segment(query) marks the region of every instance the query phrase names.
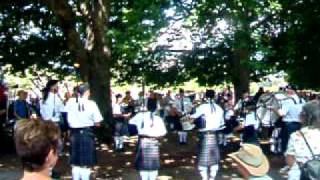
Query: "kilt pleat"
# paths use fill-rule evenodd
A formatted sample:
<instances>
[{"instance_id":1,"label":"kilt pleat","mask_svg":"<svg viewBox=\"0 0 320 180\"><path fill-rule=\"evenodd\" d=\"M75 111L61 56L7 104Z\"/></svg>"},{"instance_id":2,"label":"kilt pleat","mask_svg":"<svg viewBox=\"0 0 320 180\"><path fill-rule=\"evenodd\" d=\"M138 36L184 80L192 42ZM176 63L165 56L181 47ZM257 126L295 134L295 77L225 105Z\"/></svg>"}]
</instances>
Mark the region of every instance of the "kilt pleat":
<instances>
[{"instance_id":1,"label":"kilt pleat","mask_svg":"<svg viewBox=\"0 0 320 180\"><path fill-rule=\"evenodd\" d=\"M70 164L74 165L83 166L92 166L96 165L97 161L95 145L95 141L94 139L95 137L92 131L93 130L79 130L81 131L71 132L71 145L70 160Z\"/></svg>"},{"instance_id":2,"label":"kilt pleat","mask_svg":"<svg viewBox=\"0 0 320 180\"><path fill-rule=\"evenodd\" d=\"M158 140L154 139L144 138L140 138L138 142L137 152L136 157L135 165L138 171L139 170L158 170L160 167L159 144Z\"/></svg>"},{"instance_id":3,"label":"kilt pleat","mask_svg":"<svg viewBox=\"0 0 320 180\"><path fill-rule=\"evenodd\" d=\"M199 143L198 162L198 166L202 166L207 167L218 164L220 160L220 155L219 148L217 143L216 136L215 134L206 134L200 133L199 138Z\"/></svg>"}]
</instances>

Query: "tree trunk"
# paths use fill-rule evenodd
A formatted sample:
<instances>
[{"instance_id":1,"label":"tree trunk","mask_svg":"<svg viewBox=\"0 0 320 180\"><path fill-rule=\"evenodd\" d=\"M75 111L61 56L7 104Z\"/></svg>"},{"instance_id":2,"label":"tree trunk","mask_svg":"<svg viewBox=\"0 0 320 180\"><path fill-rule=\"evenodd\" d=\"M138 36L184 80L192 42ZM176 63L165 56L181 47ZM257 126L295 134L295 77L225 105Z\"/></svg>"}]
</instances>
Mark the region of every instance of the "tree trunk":
<instances>
[{"instance_id":1,"label":"tree trunk","mask_svg":"<svg viewBox=\"0 0 320 180\"><path fill-rule=\"evenodd\" d=\"M233 71L234 71L233 75L232 82L234 86L235 96L236 103L240 97L241 99L241 96L244 91L248 91L249 92L250 77L250 73L247 65L246 62L247 61L249 60L249 56L248 51L241 49L242 50L238 49L239 50L235 50L233 60Z\"/></svg>"},{"instance_id":2,"label":"tree trunk","mask_svg":"<svg viewBox=\"0 0 320 180\"><path fill-rule=\"evenodd\" d=\"M86 44L82 43L79 32L77 32L76 27L77 19L68 2L68 0L42 0L42 2L48 6L50 10L54 13L58 20L60 28L61 28L68 42L68 48L74 55L75 59L80 65L80 75L83 81L88 81L91 87L91 91L92 97L96 102L104 118L105 122L109 122L111 119L111 102L110 79L111 81L110 72L110 64L111 54L109 49L106 44L105 37L110 8L110 4L109 0L94 0L88 1L85 5L89 13L82 16L87 27L87 31Z\"/></svg>"},{"instance_id":3,"label":"tree trunk","mask_svg":"<svg viewBox=\"0 0 320 180\"><path fill-rule=\"evenodd\" d=\"M112 116L111 109L111 94L110 83L111 79L110 74L110 65L111 55L110 50L107 46L105 38L105 34L107 27L107 21L109 14L110 2L107 0L92 0L91 8L91 23L87 27L87 37L88 35L87 43L87 47L89 55L89 83L91 87L92 94L92 98L96 101L103 115L104 119L107 124L110 124Z\"/></svg>"}]
</instances>

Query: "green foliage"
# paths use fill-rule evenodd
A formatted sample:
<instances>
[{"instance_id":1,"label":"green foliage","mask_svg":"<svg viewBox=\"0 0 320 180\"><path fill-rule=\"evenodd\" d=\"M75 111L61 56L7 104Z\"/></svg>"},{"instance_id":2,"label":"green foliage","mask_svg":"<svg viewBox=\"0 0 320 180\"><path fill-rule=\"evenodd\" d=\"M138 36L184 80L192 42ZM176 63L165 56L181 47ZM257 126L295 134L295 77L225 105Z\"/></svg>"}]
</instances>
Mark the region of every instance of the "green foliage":
<instances>
[{"instance_id":1,"label":"green foliage","mask_svg":"<svg viewBox=\"0 0 320 180\"><path fill-rule=\"evenodd\" d=\"M320 36L318 32L320 27L320 6L319 2L310 0L296 1L279 0L282 5L283 9L280 14L281 31L277 37L272 39L273 51L276 53L270 59L270 63L277 64L277 69L284 70L288 73L289 81L303 88L320 89L320 80L317 75L319 70L320 64L319 56L320 52Z\"/></svg>"},{"instance_id":2,"label":"green foliage","mask_svg":"<svg viewBox=\"0 0 320 180\"><path fill-rule=\"evenodd\" d=\"M54 16L46 10L46 8L33 1L28 2L24 1L19 2L5 3L1 4L0 9L0 54L2 63L8 63L13 65L13 71L23 71L30 66L36 64L39 69L46 68L56 69L60 71L64 68L62 64L71 65L71 60L70 53L66 50L67 48L62 34L56 26ZM60 64L59 68L55 66L53 66L59 62Z\"/></svg>"},{"instance_id":3,"label":"green foliage","mask_svg":"<svg viewBox=\"0 0 320 180\"><path fill-rule=\"evenodd\" d=\"M66 75L70 74L75 57L68 49L66 37L59 25L57 19L47 7L37 0L30 0L26 1L9 1L0 5L0 61L4 63L13 65L13 71L23 71L28 67L36 65L37 69L47 68L51 71ZM111 2L109 22L106 23L107 28L106 37L111 50L112 58L113 62L112 66L114 75L119 79L129 81L129 77L125 75L127 70L135 69L133 61L137 59L141 54L144 48L153 40L155 35L161 27L165 26L164 16L164 11L170 4L169 0L155 0L146 2L142 0L115 0ZM76 17L76 21L77 30L81 37L81 39L85 44L86 32L86 22L80 9L81 5L87 1L73 0L68 2Z\"/></svg>"},{"instance_id":4,"label":"green foliage","mask_svg":"<svg viewBox=\"0 0 320 180\"><path fill-rule=\"evenodd\" d=\"M212 85L224 82L230 82L238 76L235 72L237 65L233 63L234 54L237 50L243 55L241 63L249 69L251 80L256 81L261 76L272 71L272 67L267 62L267 56L273 53L270 44L270 38L274 36L273 32L276 27L273 23L274 17L281 10L281 6L277 0L265 0L261 1L251 0L230 0L226 1L222 0L207 0L203 1L195 1L193 13L187 18L186 23L195 36L201 37L199 41L195 43L194 51L184 57L185 66L191 77L197 77L200 84L207 85Z\"/></svg>"}]
</instances>

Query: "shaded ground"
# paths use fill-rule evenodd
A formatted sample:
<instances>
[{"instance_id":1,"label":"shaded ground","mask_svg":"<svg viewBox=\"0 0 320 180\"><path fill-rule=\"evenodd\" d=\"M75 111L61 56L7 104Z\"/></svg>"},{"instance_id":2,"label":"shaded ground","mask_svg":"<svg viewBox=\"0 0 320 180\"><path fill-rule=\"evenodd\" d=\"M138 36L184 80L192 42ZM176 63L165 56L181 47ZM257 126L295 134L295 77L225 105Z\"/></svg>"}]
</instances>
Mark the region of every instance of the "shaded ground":
<instances>
[{"instance_id":1,"label":"shaded ground","mask_svg":"<svg viewBox=\"0 0 320 180\"><path fill-rule=\"evenodd\" d=\"M176 134L169 134L162 142L161 151L162 168L159 172L159 179L163 180L167 179L182 180L199 180L201 179L196 169L196 164L197 138L194 132L190 137L188 145L177 145L176 140ZM135 151L135 143L136 139L132 138L127 140L127 151L122 153L117 153L113 151L111 145L102 144L98 149L98 165L94 168L95 171L93 179L114 179L134 180L138 179L138 175L133 166ZM0 180L13 180L21 178L21 166L15 154L11 153L2 153L0 156ZM237 179L241 179L237 174L230 166L231 164L228 158L226 158L226 154L237 150L239 146L239 142L235 142L221 149L221 167L216 179L220 180ZM279 175L278 170L284 165L284 161L278 156L268 154L268 159L269 157L271 167L270 174L275 180L285 179ZM66 152L66 155L62 156L57 165L57 170L62 173L62 179L71 179L70 174L71 170L68 164L68 155Z\"/></svg>"}]
</instances>

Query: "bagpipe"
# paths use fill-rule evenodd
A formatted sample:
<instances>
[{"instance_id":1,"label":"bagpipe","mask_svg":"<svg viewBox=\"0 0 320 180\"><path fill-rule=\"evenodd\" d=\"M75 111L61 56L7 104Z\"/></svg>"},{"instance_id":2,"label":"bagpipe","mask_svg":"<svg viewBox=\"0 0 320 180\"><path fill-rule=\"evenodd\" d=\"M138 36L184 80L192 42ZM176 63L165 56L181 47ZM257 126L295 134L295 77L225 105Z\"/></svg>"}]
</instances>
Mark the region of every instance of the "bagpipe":
<instances>
[{"instance_id":1,"label":"bagpipe","mask_svg":"<svg viewBox=\"0 0 320 180\"><path fill-rule=\"evenodd\" d=\"M281 108L284 101L291 100L294 102L296 101L286 93L284 92L274 92L272 93L265 93L260 96L256 103L256 107L255 111L257 119L260 121L262 127L270 127L276 125L281 118L273 109L279 110Z\"/></svg>"}]
</instances>

